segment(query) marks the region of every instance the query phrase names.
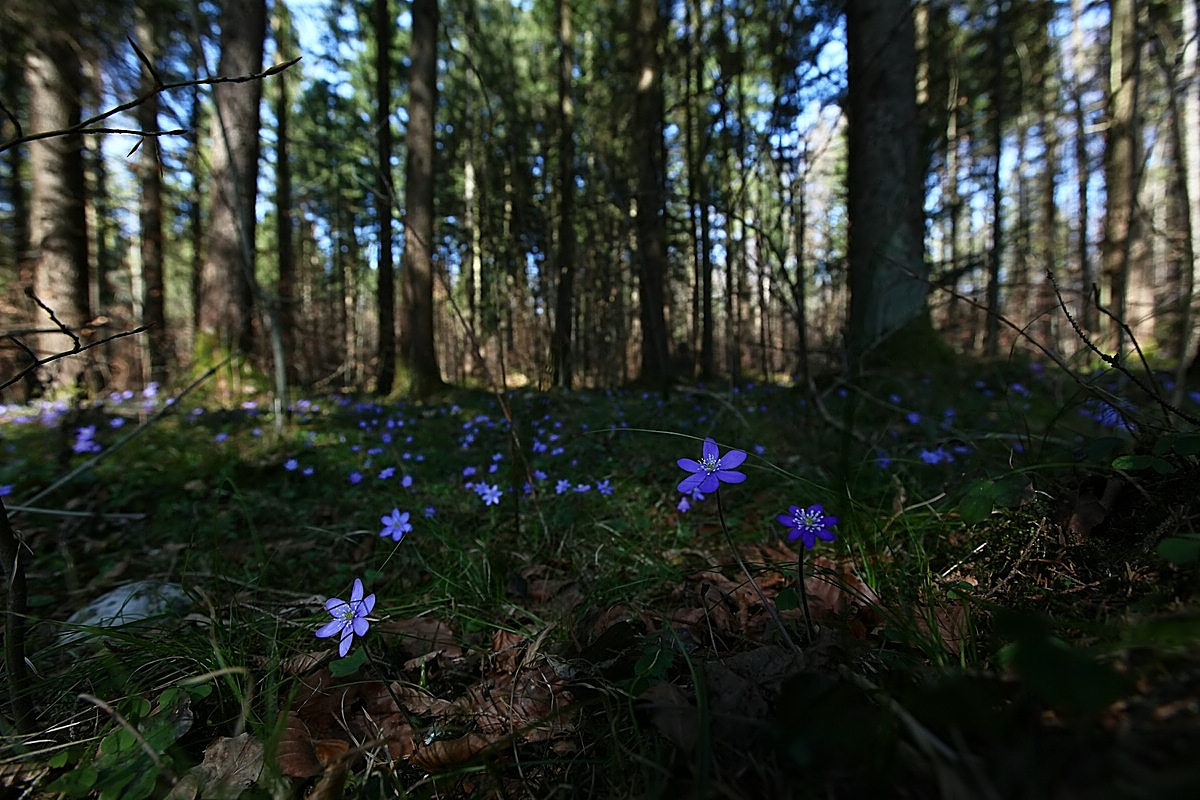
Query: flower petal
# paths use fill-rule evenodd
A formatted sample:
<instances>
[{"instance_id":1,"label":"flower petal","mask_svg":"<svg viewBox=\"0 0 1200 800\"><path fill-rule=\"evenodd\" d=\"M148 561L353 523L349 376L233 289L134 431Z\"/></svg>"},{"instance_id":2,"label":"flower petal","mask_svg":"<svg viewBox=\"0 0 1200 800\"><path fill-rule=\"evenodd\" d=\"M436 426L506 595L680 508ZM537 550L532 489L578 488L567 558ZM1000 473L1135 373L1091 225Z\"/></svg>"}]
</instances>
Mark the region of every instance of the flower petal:
<instances>
[{"instance_id":1,"label":"flower petal","mask_svg":"<svg viewBox=\"0 0 1200 800\"><path fill-rule=\"evenodd\" d=\"M781 514L776 517L777 521L786 526L791 527L794 525L794 514Z\"/></svg>"},{"instance_id":2,"label":"flower petal","mask_svg":"<svg viewBox=\"0 0 1200 800\"><path fill-rule=\"evenodd\" d=\"M731 469L735 468L744 462L748 454L744 451L735 449L728 452L718 460L718 468L723 469Z\"/></svg>"},{"instance_id":3,"label":"flower petal","mask_svg":"<svg viewBox=\"0 0 1200 800\"><path fill-rule=\"evenodd\" d=\"M339 656L343 658L348 654L353 639L352 630L348 627L344 631L339 646Z\"/></svg>"},{"instance_id":4,"label":"flower petal","mask_svg":"<svg viewBox=\"0 0 1200 800\"><path fill-rule=\"evenodd\" d=\"M374 607L376 600L376 595L373 593L364 598L360 607L360 615L364 616L371 613Z\"/></svg>"},{"instance_id":5,"label":"flower petal","mask_svg":"<svg viewBox=\"0 0 1200 800\"><path fill-rule=\"evenodd\" d=\"M345 619L336 619L327 623L321 627L315 632L315 637L324 638L330 637L340 632L346 625Z\"/></svg>"},{"instance_id":6,"label":"flower petal","mask_svg":"<svg viewBox=\"0 0 1200 800\"><path fill-rule=\"evenodd\" d=\"M329 598L325 604L327 610L334 618L342 618L346 616L349 609L349 604L338 598Z\"/></svg>"},{"instance_id":7,"label":"flower petal","mask_svg":"<svg viewBox=\"0 0 1200 800\"><path fill-rule=\"evenodd\" d=\"M719 449L713 438L705 438L702 449L702 457L705 462L717 460L719 455Z\"/></svg>"},{"instance_id":8,"label":"flower petal","mask_svg":"<svg viewBox=\"0 0 1200 800\"><path fill-rule=\"evenodd\" d=\"M703 494L708 494L719 490L720 481L716 474L702 473L697 473L702 477L702 481L696 489Z\"/></svg>"},{"instance_id":9,"label":"flower petal","mask_svg":"<svg viewBox=\"0 0 1200 800\"><path fill-rule=\"evenodd\" d=\"M364 588L360 578L355 578L353 586L350 601L352 603L357 603L362 600L364 593Z\"/></svg>"},{"instance_id":10,"label":"flower petal","mask_svg":"<svg viewBox=\"0 0 1200 800\"><path fill-rule=\"evenodd\" d=\"M677 460L677 464L680 468L692 473L701 472L704 468L700 463L690 458L681 458Z\"/></svg>"},{"instance_id":11,"label":"flower petal","mask_svg":"<svg viewBox=\"0 0 1200 800\"><path fill-rule=\"evenodd\" d=\"M719 470L712 474L718 481L733 484L740 483L746 480L746 475L740 471Z\"/></svg>"},{"instance_id":12,"label":"flower petal","mask_svg":"<svg viewBox=\"0 0 1200 800\"><path fill-rule=\"evenodd\" d=\"M697 471L692 474L684 478L677 486L677 490L685 495L689 495L699 487L704 482L710 477L702 471Z\"/></svg>"},{"instance_id":13,"label":"flower petal","mask_svg":"<svg viewBox=\"0 0 1200 800\"><path fill-rule=\"evenodd\" d=\"M369 621L364 617L356 617L352 623L353 633L361 637L367 633L369 628Z\"/></svg>"}]
</instances>

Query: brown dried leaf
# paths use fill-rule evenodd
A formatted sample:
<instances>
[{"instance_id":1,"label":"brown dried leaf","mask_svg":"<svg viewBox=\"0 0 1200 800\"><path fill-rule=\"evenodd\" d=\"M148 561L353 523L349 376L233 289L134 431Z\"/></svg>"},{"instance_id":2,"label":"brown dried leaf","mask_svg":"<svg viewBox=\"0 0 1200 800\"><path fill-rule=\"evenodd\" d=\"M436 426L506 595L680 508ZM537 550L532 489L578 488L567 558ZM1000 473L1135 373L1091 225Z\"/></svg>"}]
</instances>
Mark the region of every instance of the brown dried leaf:
<instances>
[{"instance_id":1,"label":"brown dried leaf","mask_svg":"<svg viewBox=\"0 0 1200 800\"><path fill-rule=\"evenodd\" d=\"M429 773L446 771L466 763L492 746L496 740L477 733L470 733L460 738L437 740L419 748L411 755L409 760Z\"/></svg>"},{"instance_id":2,"label":"brown dried leaf","mask_svg":"<svg viewBox=\"0 0 1200 800\"><path fill-rule=\"evenodd\" d=\"M431 616L418 617L384 621L378 624L379 631L400 634L399 648L405 660L405 669L415 669L420 667L422 663L428 663L439 657L454 660L462 658L464 654L462 647L458 644L455 630L447 623Z\"/></svg>"},{"instance_id":3,"label":"brown dried leaf","mask_svg":"<svg viewBox=\"0 0 1200 800\"><path fill-rule=\"evenodd\" d=\"M314 748L312 735L305 723L297 712L293 711L288 713L284 731L276 753L276 763L282 774L289 777L306 778L314 777L322 772L322 767Z\"/></svg>"},{"instance_id":4,"label":"brown dried leaf","mask_svg":"<svg viewBox=\"0 0 1200 800\"><path fill-rule=\"evenodd\" d=\"M669 741L684 753L691 753L695 746L699 736L699 712L690 702L681 689L670 683L661 683L650 686L637 699L639 708L648 712L651 724Z\"/></svg>"},{"instance_id":5,"label":"brown dried leaf","mask_svg":"<svg viewBox=\"0 0 1200 800\"><path fill-rule=\"evenodd\" d=\"M263 766L264 752L263 744L245 732L234 738L222 737L205 749L203 761L189 772L187 776L195 780L199 796L213 800L233 800L258 779Z\"/></svg>"}]
</instances>

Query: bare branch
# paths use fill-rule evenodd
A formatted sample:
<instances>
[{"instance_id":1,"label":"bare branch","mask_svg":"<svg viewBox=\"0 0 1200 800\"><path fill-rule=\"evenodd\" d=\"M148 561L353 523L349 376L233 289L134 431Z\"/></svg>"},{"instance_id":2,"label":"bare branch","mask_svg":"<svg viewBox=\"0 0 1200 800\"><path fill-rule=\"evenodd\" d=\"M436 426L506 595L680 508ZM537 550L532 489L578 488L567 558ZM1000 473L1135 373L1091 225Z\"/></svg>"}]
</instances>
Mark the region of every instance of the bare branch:
<instances>
[{"instance_id":1,"label":"bare branch","mask_svg":"<svg viewBox=\"0 0 1200 800\"><path fill-rule=\"evenodd\" d=\"M0 153L19 145L43 139L77 134L120 133L146 136L181 135L187 131L181 130L154 132L96 127L97 124L116 115L136 108L155 95L178 89L232 83L242 83L260 80L286 70L302 59L299 57L277 64L261 72L240 76L219 76L162 84L152 91L144 94L135 99L118 105L67 128L21 135L0 145Z\"/></svg>"}]
</instances>

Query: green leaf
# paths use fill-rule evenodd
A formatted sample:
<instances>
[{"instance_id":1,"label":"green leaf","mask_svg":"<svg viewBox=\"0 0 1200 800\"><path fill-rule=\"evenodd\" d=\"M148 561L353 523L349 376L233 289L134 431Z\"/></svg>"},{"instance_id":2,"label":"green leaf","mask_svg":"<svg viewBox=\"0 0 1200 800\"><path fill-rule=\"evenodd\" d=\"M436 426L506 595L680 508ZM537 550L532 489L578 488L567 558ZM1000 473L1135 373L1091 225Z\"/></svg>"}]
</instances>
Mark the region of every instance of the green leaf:
<instances>
[{"instance_id":1,"label":"green leaf","mask_svg":"<svg viewBox=\"0 0 1200 800\"><path fill-rule=\"evenodd\" d=\"M1163 559L1179 566L1186 566L1200 562L1200 536L1188 536L1168 537L1163 539L1158 545L1156 549L1157 554Z\"/></svg>"},{"instance_id":2,"label":"green leaf","mask_svg":"<svg viewBox=\"0 0 1200 800\"><path fill-rule=\"evenodd\" d=\"M1136 471L1151 468L1163 475L1173 474L1177 468L1170 462L1157 456L1149 455L1124 455L1113 460L1112 465L1113 469L1128 471Z\"/></svg>"},{"instance_id":3,"label":"green leaf","mask_svg":"<svg viewBox=\"0 0 1200 800\"><path fill-rule=\"evenodd\" d=\"M989 478L970 484L959 504L959 510L964 520L969 524L974 524L984 521L991 514L997 489L995 482Z\"/></svg>"},{"instance_id":4,"label":"green leaf","mask_svg":"<svg viewBox=\"0 0 1200 800\"><path fill-rule=\"evenodd\" d=\"M71 756L69 751L65 749L52 754L47 760L47 764L52 768L57 769L64 767L69 761Z\"/></svg>"},{"instance_id":5,"label":"green leaf","mask_svg":"<svg viewBox=\"0 0 1200 800\"><path fill-rule=\"evenodd\" d=\"M996 630L1002 637L1016 639L1002 655L1001 662L1008 661L1029 690L1050 706L1067 712L1094 713L1101 711L1131 690L1130 681L1107 664L1100 663L1087 653L1073 648L1052 634L1048 621L1033 615L1002 612L996 616Z\"/></svg>"},{"instance_id":6,"label":"green leaf","mask_svg":"<svg viewBox=\"0 0 1200 800\"><path fill-rule=\"evenodd\" d=\"M48 785L46 789L51 792L61 792L69 798L80 798L85 796L93 789L98 777L98 772L92 765L81 765L60 776Z\"/></svg>"},{"instance_id":7,"label":"green leaf","mask_svg":"<svg viewBox=\"0 0 1200 800\"><path fill-rule=\"evenodd\" d=\"M329 669L332 674L336 677L345 677L353 674L361 667L367 663L367 655L364 649L359 648L346 657L331 662Z\"/></svg>"}]
</instances>

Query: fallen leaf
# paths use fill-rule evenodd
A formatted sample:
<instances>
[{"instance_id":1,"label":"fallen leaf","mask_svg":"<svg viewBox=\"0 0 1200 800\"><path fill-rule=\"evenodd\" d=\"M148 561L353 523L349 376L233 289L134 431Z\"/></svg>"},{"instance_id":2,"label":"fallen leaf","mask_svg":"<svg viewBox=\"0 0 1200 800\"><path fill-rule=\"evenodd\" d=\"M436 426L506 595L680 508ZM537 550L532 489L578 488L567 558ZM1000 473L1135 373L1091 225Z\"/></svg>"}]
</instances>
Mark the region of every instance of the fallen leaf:
<instances>
[{"instance_id":1,"label":"fallen leaf","mask_svg":"<svg viewBox=\"0 0 1200 800\"><path fill-rule=\"evenodd\" d=\"M699 736L699 713L680 688L671 683L659 683L651 686L639 695L637 699L638 708L648 713L651 724L669 741L678 749L685 753L692 753Z\"/></svg>"},{"instance_id":2,"label":"fallen leaf","mask_svg":"<svg viewBox=\"0 0 1200 800\"><path fill-rule=\"evenodd\" d=\"M491 747L496 740L478 733L470 733L456 739L439 739L417 749L410 757L410 762L430 773L443 772L466 763Z\"/></svg>"}]
</instances>

